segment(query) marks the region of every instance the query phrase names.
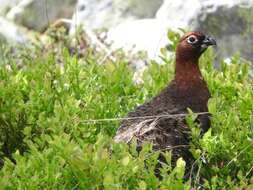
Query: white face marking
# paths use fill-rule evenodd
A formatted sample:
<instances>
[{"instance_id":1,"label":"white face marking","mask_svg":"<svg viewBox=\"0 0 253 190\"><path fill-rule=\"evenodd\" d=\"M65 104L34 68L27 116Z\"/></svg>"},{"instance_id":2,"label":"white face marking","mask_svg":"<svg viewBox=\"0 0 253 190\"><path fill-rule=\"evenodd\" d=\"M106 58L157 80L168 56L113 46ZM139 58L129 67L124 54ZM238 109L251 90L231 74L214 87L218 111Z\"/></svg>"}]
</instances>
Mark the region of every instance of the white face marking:
<instances>
[{"instance_id":1,"label":"white face marking","mask_svg":"<svg viewBox=\"0 0 253 190\"><path fill-rule=\"evenodd\" d=\"M208 47L206 44L202 44L201 47L201 52L207 49Z\"/></svg>"}]
</instances>

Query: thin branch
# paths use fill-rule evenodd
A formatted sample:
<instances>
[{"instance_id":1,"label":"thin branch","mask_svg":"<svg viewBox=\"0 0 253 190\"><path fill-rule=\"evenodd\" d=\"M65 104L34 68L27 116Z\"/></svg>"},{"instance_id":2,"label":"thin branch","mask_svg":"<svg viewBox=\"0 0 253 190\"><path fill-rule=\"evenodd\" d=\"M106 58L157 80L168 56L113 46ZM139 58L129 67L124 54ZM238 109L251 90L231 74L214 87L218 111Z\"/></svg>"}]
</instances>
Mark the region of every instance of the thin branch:
<instances>
[{"instance_id":1,"label":"thin branch","mask_svg":"<svg viewBox=\"0 0 253 190\"><path fill-rule=\"evenodd\" d=\"M115 121L128 120L145 119L152 119L165 118L169 118L184 117L190 114L186 113L182 113L184 114L171 114L155 115L150 116L134 117L129 117L109 118L97 119L93 119L83 120L79 122L81 123L91 123L104 122ZM209 114L209 112L196 112L198 113L193 113L197 115L202 115Z\"/></svg>"},{"instance_id":2,"label":"thin branch","mask_svg":"<svg viewBox=\"0 0 253 190\"><path fill-rule=\"evenodd\" d=\"M251 143L244 148L241 152L240 151L238 155L237 155L232 159L231 159L225 167L227 167L234 161L244 152L251 146L252 146L252 144L253 142Z\"/></svg>"}]
</instances>

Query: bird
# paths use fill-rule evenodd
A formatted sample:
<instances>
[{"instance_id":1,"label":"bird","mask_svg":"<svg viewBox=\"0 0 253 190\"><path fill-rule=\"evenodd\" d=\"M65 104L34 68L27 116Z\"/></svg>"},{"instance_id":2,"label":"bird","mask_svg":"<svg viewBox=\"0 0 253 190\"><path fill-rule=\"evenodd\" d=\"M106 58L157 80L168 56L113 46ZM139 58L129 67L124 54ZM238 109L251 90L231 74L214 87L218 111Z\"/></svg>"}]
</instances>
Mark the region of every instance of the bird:
<instances>
[{"instance_id":1,"label":"bird","mask_svg":"<svg viewBox=\"0 0 253 190\"><path fill-rule=\"evenodd\" d=\"M172 163L175 163L181 156L189 166L192 160L192 156L189 150L189 145L191 136L189 127L186 121L186 116L190 109L193 113L204 113L198 115L196 121L199 125L200 128L203 134L210 128L210 116L207 105L208 101L211 96L207 85L201 73L199 66L199 59L208 47L217 45L215 39L199 31L193 31L185 34L179 41L176 48L175 63L175 70L174 77L163 90L149 101L135 108L135 110L128 113L126 117L122 120L114 138L114 141L119 142L131 143L132 139L137 139L137 149L140 150L144 142L152 142L154 150L158 150L165 151L170 150L172 154Z\"/></svg>"}]
</instances>

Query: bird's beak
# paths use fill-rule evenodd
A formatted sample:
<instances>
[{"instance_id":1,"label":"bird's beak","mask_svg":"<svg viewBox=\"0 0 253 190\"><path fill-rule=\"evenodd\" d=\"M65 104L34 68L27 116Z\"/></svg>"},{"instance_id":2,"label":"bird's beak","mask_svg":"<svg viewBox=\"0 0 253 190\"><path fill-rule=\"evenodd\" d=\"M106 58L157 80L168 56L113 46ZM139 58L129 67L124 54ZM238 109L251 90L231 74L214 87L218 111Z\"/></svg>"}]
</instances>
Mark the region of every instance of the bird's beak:
<instances>
[{"instance_id":1,"label":"bird's beak","mask_svg":"<svg viewBox=\"0 0 253 190\"><path fill-rule=\"evenodd\" d=\"M215 45L216 46L217 45L215 39L211 38L213 37L206 36L204 40L203 39L202 44L207 45L205 46L210 46Z\"/></svg>"},{"instance_id":2,"label":"bird's beak","mask_svg":"<svg viewBox=\"0 0 253 190\"><path fill-rule=\"evenodd\" d=\"M202 40L200 51L202 54L208 47L209 46L214 46L212 45L216 46L217 45L215 40L212 38L208 36L207 35L203 41Z\"/></svg>"}]
</instances>

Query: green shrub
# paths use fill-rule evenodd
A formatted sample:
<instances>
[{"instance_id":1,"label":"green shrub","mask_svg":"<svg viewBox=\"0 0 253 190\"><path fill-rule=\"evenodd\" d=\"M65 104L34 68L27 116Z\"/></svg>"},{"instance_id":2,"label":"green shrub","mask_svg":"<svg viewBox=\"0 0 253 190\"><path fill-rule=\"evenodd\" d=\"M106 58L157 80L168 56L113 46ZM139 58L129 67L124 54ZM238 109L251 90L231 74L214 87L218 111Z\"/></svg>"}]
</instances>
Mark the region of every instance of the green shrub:
<instances>
[{"instance_id":1,"label":"green shrub","mask_svg":"<svg viewBox=\"0 0 253 190\"><path fill-rule=\"evenodd\" d=\"M5 52L4 57L1 61L0 78L0 150L4 165L0 172L0 186L4 189L139 189L190 189L190 185L195 189L252 189L253 177L253 81L249 74L249 64L237 56L233 57L230 65L222 63L219 69L213 69L213 51L208 51L201 60L201 69L211 92L212 98L209 103L209 108L212 115L212 128L201 138L198 133L194 133L191 146L191 150L196 159L195 165L197 172L192 174L189 181L183 181L185 161L179 159L175 168L171 168L170 164L164 166L161 171L163 177L160 181L153 173L157 163L158 152L152 152L152 146L147 144L139 155L136 151L134 144L129 147L124 144L116 144L112 140L120 121L88 122L87 119L116 118L124 116L127 112L159 92L173 76L173 60L166 57L166 62L163 66L152 62L143 77L144 83L137 86L132 80L133 72L128 66L128 61L124 56L116 55L118 61L114 62L108 60L102 65L97 65L97 60L101 60L103 55L98 55L87 49L86 55L80 59L69 54L64 48L58 50L58 54L44 53L39 49L20 53L17 58ZM166 153L166 157L169 163L171 153ZM194 126L190 127L194 131Z\"/></svg>"}]
</instances>

